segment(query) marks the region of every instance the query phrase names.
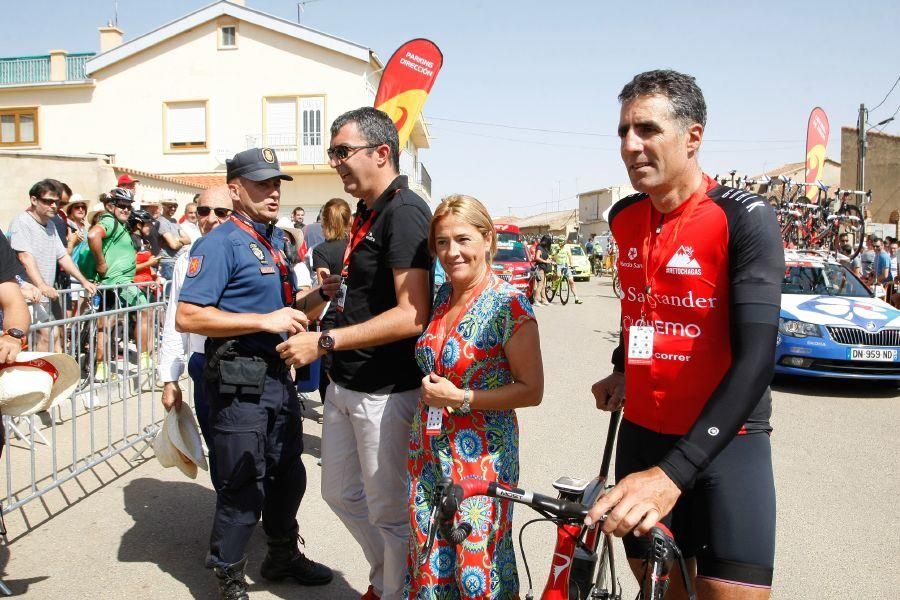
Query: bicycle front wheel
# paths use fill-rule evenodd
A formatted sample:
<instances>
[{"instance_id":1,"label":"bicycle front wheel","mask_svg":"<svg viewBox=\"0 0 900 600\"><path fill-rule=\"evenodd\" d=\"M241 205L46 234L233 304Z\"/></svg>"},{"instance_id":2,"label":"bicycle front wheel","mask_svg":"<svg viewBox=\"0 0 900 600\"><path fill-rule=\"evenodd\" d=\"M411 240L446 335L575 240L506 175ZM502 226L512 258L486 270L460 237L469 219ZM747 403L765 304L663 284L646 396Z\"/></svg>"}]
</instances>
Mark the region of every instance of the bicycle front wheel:
<instances>
[{"instance_id":1,"label":"bicycle front wheel","mask_svg":"<svg viewBox=\"0 0 900 600\"><path fill-rule=\"evenodd\" d=\"M559 294L560 300L563 305L567 304L570 296L570 290L568 280L567 278L562 278L560 282Z\"/></svg>"},{"instance_id":2,"label":"bicycle front wheel","mask_svg":"<svg viewBox=\"0 0 900 600\"><path fill-rule=\"evenodd\" d=\"M545 286L545 296L548 303L552 303L552 302L556 294L557 281L548 281Z\"/></svg>"}]
</instances>

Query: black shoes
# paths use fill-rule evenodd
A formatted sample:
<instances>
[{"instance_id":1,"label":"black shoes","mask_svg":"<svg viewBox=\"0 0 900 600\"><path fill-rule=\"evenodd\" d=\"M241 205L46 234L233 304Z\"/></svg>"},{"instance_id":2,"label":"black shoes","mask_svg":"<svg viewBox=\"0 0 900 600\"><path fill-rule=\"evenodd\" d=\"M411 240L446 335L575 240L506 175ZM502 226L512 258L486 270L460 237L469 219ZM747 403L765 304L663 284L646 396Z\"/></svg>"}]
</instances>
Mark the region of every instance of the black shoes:
<instances>
[{"instance_id":1,"label":"black shoes","mask_svg":"<svg viewBox=\"0 0 900 600\"><path fill-rule=\"evenodd\" d=\"M247 561L246 557L238 562L225 567L214 567L215 574L218 579L219 595L219 600L249 600L248 591L249 587L244 576L244 571Z\"/></svg>"},{"instance_id":2,"label":"black shoes","mask_svg":"<svg viewBox=\"0 0 900 600\"><path fill-rule=\"evenodd\" d=\"M268 539L269 550L261 566L261 574L263 578L272 581L280 581L286 578L292 578L301 585L311 586L324 585L332 581L333 574L330 568L309 559L299 550L298 539L301 545L306 545L300 536L293 536L283 539Z\"/></svg>"}]
</instances>

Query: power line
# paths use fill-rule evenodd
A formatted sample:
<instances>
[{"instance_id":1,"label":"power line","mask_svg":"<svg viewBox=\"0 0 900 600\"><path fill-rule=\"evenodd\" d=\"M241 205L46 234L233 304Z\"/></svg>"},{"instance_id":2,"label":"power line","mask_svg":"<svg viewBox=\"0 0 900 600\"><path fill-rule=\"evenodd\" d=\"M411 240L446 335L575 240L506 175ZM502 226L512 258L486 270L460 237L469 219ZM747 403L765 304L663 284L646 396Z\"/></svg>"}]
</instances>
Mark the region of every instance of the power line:
<instances>
[{"instance_id":1,"label":"power line","mask_svg":"<svg viewBox=\"0 0 900 600\"><path fill-rule=\"evenodd\" d=\"M894 90L900 81L900 75L897 79L893 84L888 92L882 100L873 108L867 112L872 112L880 107L884 103Z\"/></svg>"},{"instance_id":2,"label":"power line","mask_svg":"<svg viewBox=\"0 0 900 600\"><path fill-rule=\"evenodd\" d=\"M433 126L432 129L461 135L505 141L522 144L537 145L554 147L571 148L586 150L592 150L608 152L618 152L620 148L591 146L572 144L548 142L499 136L476 132L459 130L442 126ZM717 154L761 152L771 152L785 150L796 149L796 145L778 147L723 149L710 149L702 151L705 154Z\"/></svg>"},{"instance_id":3,"label":"power line","mask_svg":"<svg viewBox=\"0 0 900 600\"><path fill-rule=\"evenodd\" d=\"M528 127L497 123L474 121L428 116L426 120L440 121L464 124L534 132L570 135L579 135L593 137L613 138L618 139L618 134L607 134L594 132L561 130ZM718 143L794 143L799 140L773 139L763 139L749 140L718 138L707 138L703 141Z\"/></svg>"},{"instance_id":4,"label":"power line","mask_svg":"<svg viewBox=\"0 0 900 600\"><path fill-rule=\"evenodd\" d=\"M891 117L885 120L884 125L876 132L881 133L888 126L890 122L893 122L893 120L897 115L899 111L900 113L900 106L899 104L897 108L894 112Z\"/></svg>"}]
</instances>

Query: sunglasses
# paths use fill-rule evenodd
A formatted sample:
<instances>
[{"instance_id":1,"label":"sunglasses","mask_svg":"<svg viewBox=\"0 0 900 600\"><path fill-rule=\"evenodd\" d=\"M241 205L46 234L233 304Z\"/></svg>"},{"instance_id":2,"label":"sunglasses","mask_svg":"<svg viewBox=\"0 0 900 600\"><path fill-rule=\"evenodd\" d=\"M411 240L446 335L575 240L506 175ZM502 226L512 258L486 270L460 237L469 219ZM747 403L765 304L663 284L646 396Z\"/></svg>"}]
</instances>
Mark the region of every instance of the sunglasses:
<instances>
[{"instance_id":1,"label":"sunglasses","mask_svg":"<svg viewBox=\"0 0 900 600\"><path fill-rule=\"evenodd\" d=\"M327 149L326 152L329 158L333 160L345 160L352 154L361 149L372 149L377 147L382 144L366 145L359 146L345 145L346 144L332 147Z\"/></svg>"},{"instance_id":2,"label":"sunglasses","mask_svg":"<svg viewBox=\"0 0 900 600\"><path fill-rule=\"evenodd\" d=\"M115 205L118 209L130 211L132 210L132 205L129 203L116 203Z\"/></svg>"},{"instance_id":3,"label":"sunglasses","mask_svg":"<svg viewBox=\"0 0 900 600\"><path fill-rule=\"evenodd\" d=\"M48 206L54 204L60 204L61 201L58 199L47 198L43 198L37 198L37 200L43 204Z\"/></svg>"},{"instance_id":4,"label":"sunglasses","mask_svg":"<svg viewBox=\"0 0 900 600\"><path fill-rule=\"evenodd\" d=\"M218 208L213 208L205 206L198 206L196 210L198 217L208 217L211 212L213 212L217 218L224 219L233 211L229 209L217 207Z\"/></svg>"}]
</instances>

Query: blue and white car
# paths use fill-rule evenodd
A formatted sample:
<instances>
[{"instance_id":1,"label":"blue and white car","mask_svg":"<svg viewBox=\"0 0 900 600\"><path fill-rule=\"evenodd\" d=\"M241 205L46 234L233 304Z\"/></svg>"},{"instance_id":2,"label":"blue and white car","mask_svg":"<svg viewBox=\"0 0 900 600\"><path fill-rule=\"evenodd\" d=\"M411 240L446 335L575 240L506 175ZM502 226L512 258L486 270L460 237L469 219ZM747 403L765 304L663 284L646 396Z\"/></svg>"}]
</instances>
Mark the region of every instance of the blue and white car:
<instances>
[{"instance_id":1,"label":"blue and white car","mask_svg":"<svg viewBox=\"0 0 900 600\"><path fill-rule=\"evenodd\" d=\"M890 380L900 381L900 311L878 298L847 268L824 253L787 250L786 255L786 271L782 286L781 310L776 351L775 373L821 377Z\"/></svg>"}]
</instances>

